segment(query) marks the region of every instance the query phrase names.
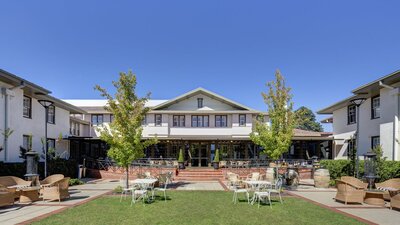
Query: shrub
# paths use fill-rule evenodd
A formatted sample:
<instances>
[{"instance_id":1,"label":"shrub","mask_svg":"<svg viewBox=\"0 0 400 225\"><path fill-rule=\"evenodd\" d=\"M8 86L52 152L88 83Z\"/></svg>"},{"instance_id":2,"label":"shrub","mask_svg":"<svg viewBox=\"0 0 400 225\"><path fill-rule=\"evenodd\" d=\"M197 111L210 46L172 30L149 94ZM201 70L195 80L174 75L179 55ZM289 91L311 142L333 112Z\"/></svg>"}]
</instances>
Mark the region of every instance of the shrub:
<instances>
[{"instance_id":1,"label":"shrub","mask_svg":"<svg viewBox=\"0 0 400 225\"><path fill-rule=\"evenodd\" d=\"M184 161L183 149L180 149L178 160L179 163L183 163Z\"/></svg>"},{"instance_id":2,"label":"shrub","mask_svg":"<svg viewBox=\"0 0 400 225\"><path fill-rule=\"evenodd\" d=\"M334 180L339 178L343 176L347 176L349 173L350 163L352 163L348 160L321 160L320 163L321 167L325 168L329 170L331 180Z\"/></svg>"},{"instance_id":3,"label":"shrub","mask_svg":"<svg viewBox=\"0 0 400 225\"><path fill-rule=\"evenodd\" d=\"M398 161L385 161L381 164L383 164L380 169L378 173L379 179L378 177L378 182L382 182L389 179L396 178L400 178L400 162Z\"/></svg>"},{"instance_id":4,"label":"shrub","mask_svg":"<svg viewBox=\"0 0 400 225\"><path fill-rule=\"evenodd\" d=\"M118 186L112 191L115 193L122 193L122 186Z\"/></svg>"},{"instance_id":5,"label":"shrub","mask_svg":"<svg viewBox=\"0 0 400 225\"><path fill-rule=\"evenodd\" d=\"M79 179L73 178L74 179L70 179L69 182L69 186L72 186L84 184L84 182Z\"/></svg>"},{"instance_id":6,"label":"shrub","mask_svg":"<svg viewBox=\"0 0 400 225\"><path fill-rule=\"evenodd\" d=\"M219 151L219 149L216 149L215 156L213 162L217 162L216 163L220 162Z\"/></svg>"}]
</instances>

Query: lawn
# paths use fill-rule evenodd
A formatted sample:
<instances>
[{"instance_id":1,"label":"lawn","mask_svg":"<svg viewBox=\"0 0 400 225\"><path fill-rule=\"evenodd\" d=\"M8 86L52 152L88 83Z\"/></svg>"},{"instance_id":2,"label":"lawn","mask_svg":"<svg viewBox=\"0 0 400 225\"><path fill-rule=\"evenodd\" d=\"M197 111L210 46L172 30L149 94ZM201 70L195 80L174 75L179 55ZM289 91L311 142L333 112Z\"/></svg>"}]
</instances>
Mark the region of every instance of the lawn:
<instances>
[{"instance_id":1,"label":"lawn","mask_svg":"<svg viewBox=\"0 0 400 225\"><path fill-rule=\"evenodd\" d=\"M244 200L235 205L231 202L232 192L216 191L172 191L168 192L168 202L159 199L150 204L145 204L139 203L131 207L129 199L119 203L119 197L109 196L103 197L77 207L69 209L59 214L54 215L36 223L35 224L119 224L178 224L182 225L187 224L195 225L200 224L208 225L213 224L238 224L242 225L249 224L253 225L260 224L322 224L326 225L331 224L344 224L348 225L361 223L353 219L312 204L303 200L292 197L284 197L284 205L274 200L272 209L267 205L262 205L259 209L256 205L249 205Z\"/></svg>"}]
</instances>

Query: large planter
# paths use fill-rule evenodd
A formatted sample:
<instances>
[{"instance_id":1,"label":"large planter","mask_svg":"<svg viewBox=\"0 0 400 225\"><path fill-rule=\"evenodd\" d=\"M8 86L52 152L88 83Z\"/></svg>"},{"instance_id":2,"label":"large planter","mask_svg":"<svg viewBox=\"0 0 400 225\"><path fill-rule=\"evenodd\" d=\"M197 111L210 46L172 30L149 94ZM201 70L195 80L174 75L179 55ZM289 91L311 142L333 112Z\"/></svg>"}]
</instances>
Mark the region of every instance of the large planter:
<instances>
[{"instance_id":1,"label":"large planter","mask_svg":"<svg viewBox=\"0 0 400 225\"><path fill-rule=\"evenodd\" d=\"M214 162L212 163L213 165L214 170L215 169L219 169L219 162Z\"/></svg>"},{"instance_id":2,"label":"large planter","mask_svg":"<svg viewBox=\"0 0 400 225\"><path fill-rule=\"evenodd\" d=\"M330 174L328 169L317 169L314 174L314 179L315 187L318 188L329 188Z\"/></svg>"},{"instance_id":3,"label":"large planter","mask_svg":"<svg viewBox=\"0 0 400 225\"><path fill-rule=\"evenodd\" d=\"M178 162L179 169L185 169L185 163L183 162Z\"/></svg>"}]
</instances>

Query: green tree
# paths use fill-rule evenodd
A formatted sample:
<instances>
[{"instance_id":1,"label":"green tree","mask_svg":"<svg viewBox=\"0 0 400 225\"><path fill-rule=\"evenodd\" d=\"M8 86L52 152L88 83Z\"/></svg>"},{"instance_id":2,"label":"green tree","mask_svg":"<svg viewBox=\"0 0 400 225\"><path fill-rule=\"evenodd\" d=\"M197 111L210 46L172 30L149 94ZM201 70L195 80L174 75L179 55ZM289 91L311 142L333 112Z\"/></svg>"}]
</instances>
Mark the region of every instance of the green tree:
<instances>
[{"instance_id":1,"label":"green tree","mask_svg":"<svg viewBox=\"0 0 400 225\"><path fill-rule=\"evenodd\" d=\"M149 146L157 143L157 137L149 139L142 139L142 122L150 108L144 106L150 97L150 93L141 98L136 95L136 90L137 80L135 75L130 71L126 73L121 72L118 81L113 81L112 83L116 90L114 97L105 89L96 84L95 89L101 93L101 96L106 98L108 102L104 109L114 115L114 120L110 123L109 127L105 126L98 127L98 131L100 132L100 139L106 142L111 147L108 151L108 156L115 160L117 164L125 168L126 174L126 186L128 186L129 174L129 167L134 160L144 157L144 150Z\"/></svg>"},{"instance_id":2,"label":"green tree","mask_svg":"<svg viewBox=\"0 0 400 225\"><path fill-rule=\"evenodd\" d=\"M267 82L268 93L262 93L263 98L268 108L269 123L267 123L263 120L264 116L261 114L255 122L255 129L250 135L251 140L256 144L264 148L264 153L270 158L275 160L280 158L283 153L287 152L290 146L295 124L295 118L292 109L293 108L292 95L290 94L291 88L285 86L284 78L278 69L275 74L276 81Z\"/></svg>"},{"instance_id":3,"label":"green tree","mask_svg":"<svg viewBox=\"0 0 400 225\"><path fill-rule=\"evenodd\" d=\"M318 122L316 121L316 117L314 113L308 108L304 106L301 107L295 111L296 121L296 128L304 130L320 132L324 131L322 125Z\"/></svg>"}]
</instances>

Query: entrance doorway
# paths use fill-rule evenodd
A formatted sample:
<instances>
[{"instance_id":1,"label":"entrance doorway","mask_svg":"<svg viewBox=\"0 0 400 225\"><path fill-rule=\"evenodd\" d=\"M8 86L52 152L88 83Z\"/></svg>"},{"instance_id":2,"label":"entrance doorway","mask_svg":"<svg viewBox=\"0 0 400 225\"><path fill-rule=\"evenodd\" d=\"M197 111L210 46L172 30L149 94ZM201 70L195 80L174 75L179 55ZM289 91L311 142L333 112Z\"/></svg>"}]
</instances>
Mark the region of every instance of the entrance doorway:
<instances>
[{"instance_id":1,"label":"entrance doorway","mask_svg":"<svg viewBox=\"0 0 400 225\"><path fill-rule=\"evenodd\" d=\"M194 167L205 167L209 166L209 160L210 156L209 145L206 143L192 143L191 146L191 166Z\"/></svg>"}]
</instances>

